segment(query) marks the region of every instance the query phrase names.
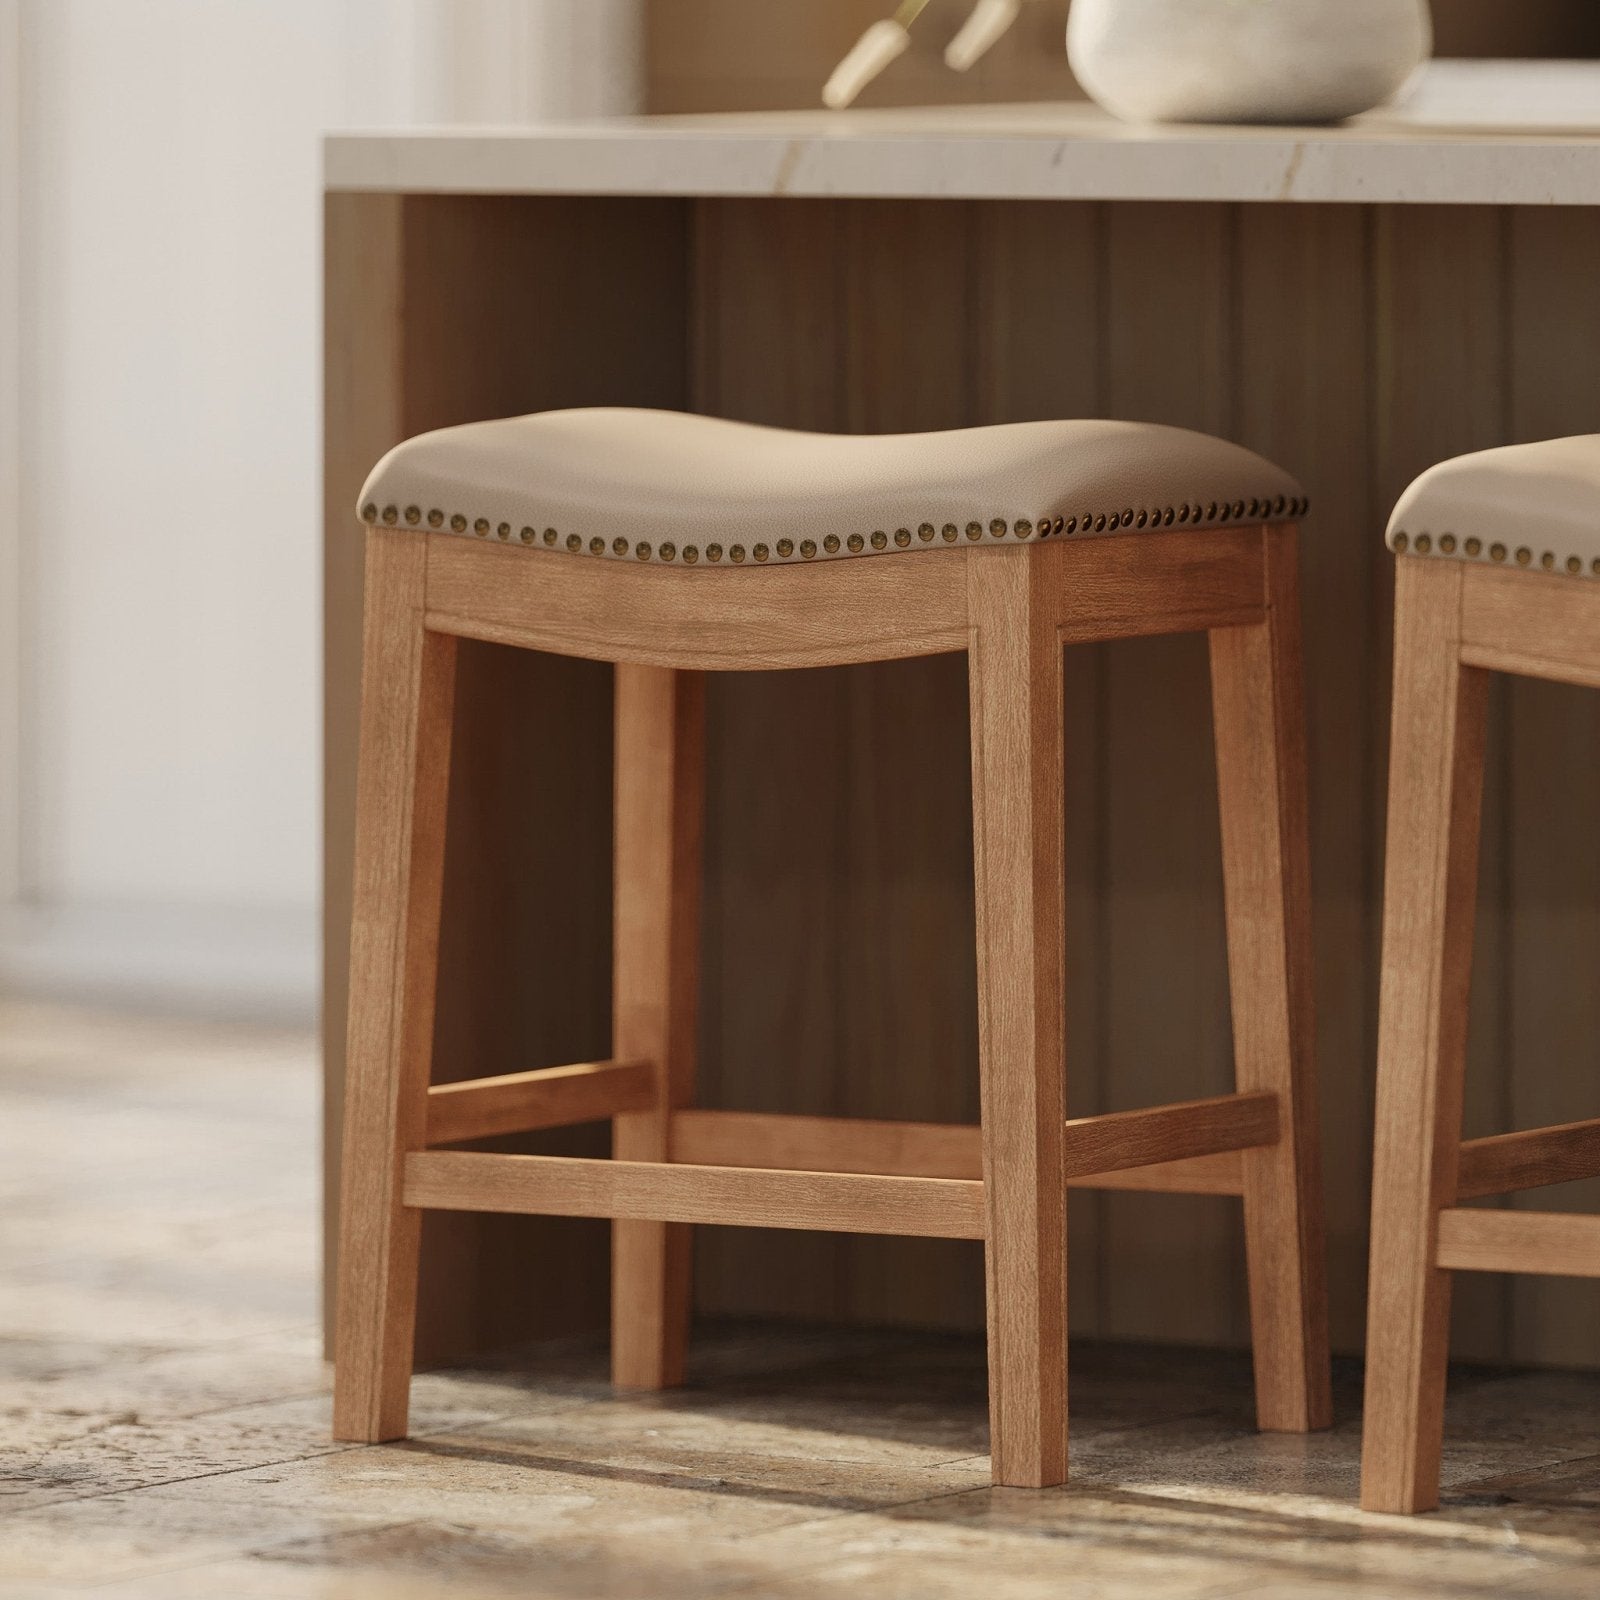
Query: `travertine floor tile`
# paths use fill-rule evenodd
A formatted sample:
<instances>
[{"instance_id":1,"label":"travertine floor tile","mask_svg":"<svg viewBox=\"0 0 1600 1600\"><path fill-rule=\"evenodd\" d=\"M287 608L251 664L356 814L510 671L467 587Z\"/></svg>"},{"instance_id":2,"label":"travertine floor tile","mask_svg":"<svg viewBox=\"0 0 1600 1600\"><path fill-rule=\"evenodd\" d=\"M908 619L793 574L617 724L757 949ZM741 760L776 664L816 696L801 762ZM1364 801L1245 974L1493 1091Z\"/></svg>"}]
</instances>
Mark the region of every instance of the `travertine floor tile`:
<instances>
[{"instance_id":1,"label":"travertine floor tile","mask_svg":"<svg viewBox=\"0 0 1600 1600\"><path fill-rule=\"evenodd\" d=\"M0 1467L0 1600L85 1594L163 1600L955 1600L1600 1600L1600 1375L1460 1371L1452 1377L1443 1510L1426 1518L1366 1517L1357 1510L1360 1373L1347 1363L1337 1373L1339 1427L1309 1438L1254 1433L1249 1362L1238 1355L1078 1344L1073 1351L1073 1485L1041 1494L987 1487L986 1384L981 1340L899 1333L756 1327L700 1330L686 1390L657 1396L614 1396L595 1340L507 1353L471 1372L423 1374L414 1383L412 1442L374 1448L334 1446L316 1325L316 1058L309 1038L0 1006Z\"/></svg>"}]
</instances>

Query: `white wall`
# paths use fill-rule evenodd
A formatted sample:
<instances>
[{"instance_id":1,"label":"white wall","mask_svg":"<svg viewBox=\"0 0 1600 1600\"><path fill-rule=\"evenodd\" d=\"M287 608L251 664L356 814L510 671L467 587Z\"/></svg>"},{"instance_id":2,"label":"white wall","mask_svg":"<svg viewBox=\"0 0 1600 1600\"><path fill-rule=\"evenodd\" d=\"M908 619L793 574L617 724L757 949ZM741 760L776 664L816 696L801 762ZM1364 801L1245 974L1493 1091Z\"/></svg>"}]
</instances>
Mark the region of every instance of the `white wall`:
<instances>
[{"instance_id":1,"label":"white wall","mask_svg":"<svg viewBox=\"0 0 1600 1600\"><path fill-rule=\"evenodd\" d=\"M20 619L20 760L6 782L21 796L16 897L32 909L0 934L0 981L207 997L310 1008L318 869L320 292L319 134L330 126L621 108L636 68L628 0L20 0L21 101ZM569 50L599 26L613 41L598 75L572 67Z\"/></svg>"}]
</instances>

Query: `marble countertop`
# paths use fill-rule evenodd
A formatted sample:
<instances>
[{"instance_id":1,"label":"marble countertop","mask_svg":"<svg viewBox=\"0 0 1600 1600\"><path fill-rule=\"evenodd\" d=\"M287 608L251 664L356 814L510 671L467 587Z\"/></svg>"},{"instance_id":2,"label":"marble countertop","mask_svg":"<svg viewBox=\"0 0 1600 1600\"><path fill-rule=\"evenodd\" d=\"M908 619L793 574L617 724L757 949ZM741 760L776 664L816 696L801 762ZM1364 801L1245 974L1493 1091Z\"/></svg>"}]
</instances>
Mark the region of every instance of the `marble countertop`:
<instances>
[{"instance_id":1,"label":"marble countertop","mask_svg":"<svg viewBox=\"0 0 1600 1600\"><path fill-rule=\"evenodd\" d=\"M1600 205L1600 63L1442 61L1431 64L1401 103L1335 127L1139 126L1120 123L1081 100L1015 105L620 118L522 127L459 127L338 133L325 141L325 179L328 189L428 193L900 197Z\"/></svg>"}]
</instances>

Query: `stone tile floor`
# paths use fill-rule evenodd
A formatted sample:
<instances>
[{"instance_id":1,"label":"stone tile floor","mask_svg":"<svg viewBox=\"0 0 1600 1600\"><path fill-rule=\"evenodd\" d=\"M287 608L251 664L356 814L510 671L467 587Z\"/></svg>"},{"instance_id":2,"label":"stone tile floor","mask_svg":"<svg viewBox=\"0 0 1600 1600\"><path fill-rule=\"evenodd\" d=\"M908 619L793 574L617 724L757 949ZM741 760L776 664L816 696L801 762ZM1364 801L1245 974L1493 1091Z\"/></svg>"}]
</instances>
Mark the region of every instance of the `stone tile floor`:
<instances>
[{"instance_id":1,"label":"stone tile floor","mask_svg":"<svg viewBox=\"0 0 1600 1600\"><path fill-rule=\"evenodd\" d=\"M680 1597L1139 1600L1364 1596L1398 1600L1600 1597L1600 1376L1484 1371L1462 1374L1452 1390L1446 1507L1430 1518L1378 1518L1356 1512L1358 1373L1340 1371L1339 1427L1317 1438L1261 1437L1251 1430L1248 1363L1233 1354L1079 1346L1074 1354L1074 1485L1042 1494L988 1488L981 1346L967 1338L733 1327L703 1331L691 1388L650 1400L612 1396L598 1345L554 1347L416 1381L414 1440L378 1449L333 1446L316 1332L316 1070L308 1037L90 1015L0 1003L0 1597L95 1595L195 1600Z\"/></svg>"}]
</instances>

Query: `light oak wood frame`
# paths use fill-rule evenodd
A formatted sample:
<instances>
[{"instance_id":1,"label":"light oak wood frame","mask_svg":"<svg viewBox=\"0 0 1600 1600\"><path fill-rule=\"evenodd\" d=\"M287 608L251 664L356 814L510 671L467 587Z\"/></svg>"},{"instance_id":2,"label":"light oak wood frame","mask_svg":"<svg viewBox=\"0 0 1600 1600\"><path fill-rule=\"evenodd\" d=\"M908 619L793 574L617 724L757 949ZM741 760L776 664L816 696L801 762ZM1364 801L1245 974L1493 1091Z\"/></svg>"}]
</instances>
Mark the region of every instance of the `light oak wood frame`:
<instances>
[{"instance_id":1,"label":"light oak wood frame","mask_svg":"<svg viewBox=\"0 0 1600 1600\"><path fill-rule=\"evenodd\" d=\"M421 1213L429 1209L613 1218L613 1373L618 1384L654 1388L681 1380L689 1313L688 1225L702 1222L979 1239L985 1241L994 1480L1018 1486L1056 1484L1066 1477L1066 1196L1069 1185L1242 1195L1244 1199L1261 1426L1302 1430L1328 1422L1328 1366L1309 988L1309 909L1295 528L1278 525L977 550L943 550L760 572L633 568L387 528L369 530L335 1412L338 1437L374 1441L405 1434ZM693 1108L703 672L836 665L957 651L969 659L980 1018L981 1127L724 1113ZM1066 644L1196 630L1210 632L1239 1093L1073 1122L1065 1118L1062 649ZM613 1060L429 1087L428 1063L444 840L453 653L460 637L611 662L617 667ZM611 1160L436 1148L444 1142L605 1117L614 1120Z\"/></svg>"},{"instance_id":2,"label":"light oak wood frame","mask_svg":"<svg viewBox=\"0 0 1600 1600\"><path fill-rule=\"evenodd\" d=\"M1452 1271L1480 1270L1600 1277L1600 1217L1469 1209L1459 1202L1600 1175L1600 1119L1462 1142L1461 1136L1489 674L1491 670L1600 688L1600 586L1592 581L1431 557L1397 557L1394 689L1379 1037L1362 1501L1367 1510L1415 1513L1438 1505Z\"/></svg>"}]
</instances>

